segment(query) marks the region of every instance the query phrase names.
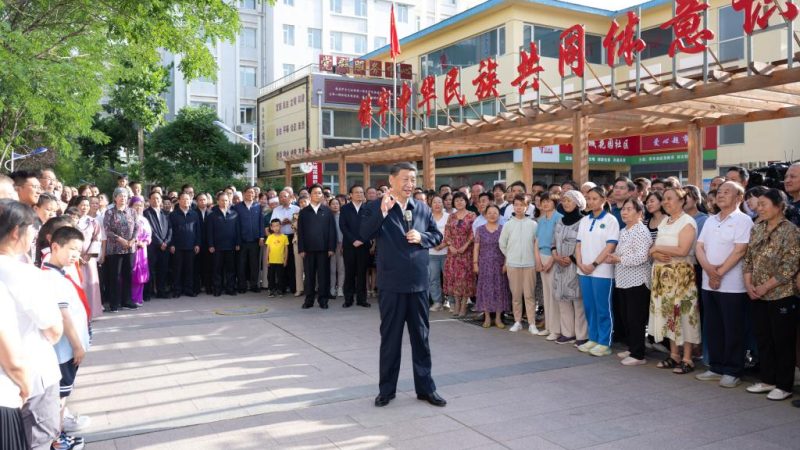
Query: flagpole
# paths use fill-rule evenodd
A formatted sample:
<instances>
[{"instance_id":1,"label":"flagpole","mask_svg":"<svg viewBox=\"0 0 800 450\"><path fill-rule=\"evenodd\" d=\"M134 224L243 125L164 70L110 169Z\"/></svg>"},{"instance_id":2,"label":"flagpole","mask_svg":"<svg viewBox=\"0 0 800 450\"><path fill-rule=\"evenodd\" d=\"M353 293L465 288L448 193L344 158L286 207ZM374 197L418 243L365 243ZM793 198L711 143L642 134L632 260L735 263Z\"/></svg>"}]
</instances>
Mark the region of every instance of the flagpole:
<instances>
[{"instance_id":1,"label":"flagpole","mask_svg":"<svg viewBox=\"0 0 800 450\"><path fill-rule=\"evenodd\" d=\"M391 51L392 55L393 69L393 86L392 99L393 105L392 107L396 116L397 88L397 74L396 53L393 51ZM394 9L395 3L393 0L392 5L392 26L395 27L395 34L396 32L396 26L394 14ZM396 129L397 124L394 120L394 125L393 127L395 134L399 134ZM391 36L392 42L390 43L392 50L394 47L394 36ZM402 132L402 126L401 129Z\"/></svg>"}]
</instances>

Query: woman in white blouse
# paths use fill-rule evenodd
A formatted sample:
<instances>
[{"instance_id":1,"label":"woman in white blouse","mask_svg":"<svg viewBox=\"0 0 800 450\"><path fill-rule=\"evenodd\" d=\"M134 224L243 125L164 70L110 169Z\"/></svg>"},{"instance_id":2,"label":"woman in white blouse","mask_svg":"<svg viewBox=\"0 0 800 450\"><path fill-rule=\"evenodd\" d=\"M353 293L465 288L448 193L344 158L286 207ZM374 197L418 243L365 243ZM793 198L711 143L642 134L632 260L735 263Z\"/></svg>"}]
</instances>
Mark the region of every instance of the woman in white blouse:
<instances>
[{"instance_id":1,"label":"woman in white blouse","mask_svg":"<svg viewBox=\"0 0 800 450\"><path fill-rule=\"evenodd\" d=\"M445 310L450 308L449 301L443 298L442 291L442 273L444 269L444 264L447 254L447 245L443 241L439 246L429 249L429 290L433 304L429 311L441 311L444 306ZM430 205L433 218L439 231L444 235L446 225L449 217L449 213L445 209L442 197L435 194L430 197Z\"/></svg>"},{"instance_id":2,"label":"woman in white blouse","mask_svg":"<svg viewBox=\"0 0 800 450\"><path fill-rule=\"evenodd\" d=\"M617 354L622 358L621 364L628 366L641 365L647 363L644 357L645 347L645 329L648 322L650 299L650 265L649 250L652 245L652 238L648 229L642 222L644 206L638 199L632 198L623 203L621 215L626 227L620 231L619 242L614 253L607 257L606 262L616 265L615 281L620 303L621 322L627 331L628 351Z\"/></svg>"}]
</instances>

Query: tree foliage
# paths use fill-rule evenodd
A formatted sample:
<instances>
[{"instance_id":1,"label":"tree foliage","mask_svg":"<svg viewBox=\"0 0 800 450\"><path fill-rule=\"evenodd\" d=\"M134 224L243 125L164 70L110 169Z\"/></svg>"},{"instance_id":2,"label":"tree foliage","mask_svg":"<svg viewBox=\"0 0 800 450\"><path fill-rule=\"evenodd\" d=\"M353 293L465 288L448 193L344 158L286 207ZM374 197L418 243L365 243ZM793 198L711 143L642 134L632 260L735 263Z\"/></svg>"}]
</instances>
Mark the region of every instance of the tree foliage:
<instances>
[{"instance_id":1,"label":"tree foliage","mask_svg":"<svg viewBox=\"0 0 800 450\"><path fill-rule=\"evenodd\" d=\"M195 187L196 192L203 190L213 191L233 182L235 176L244 173L244 164L249 158L249 149L244 145L232 143L220 129L212 123L217 117L215 111L207 107L194 108L189 106L180 111L175 120L155 130L147 141L147 149L143 169L156 184L175 187L185 183L192 183Z\"/></svg>"}]
</instances>

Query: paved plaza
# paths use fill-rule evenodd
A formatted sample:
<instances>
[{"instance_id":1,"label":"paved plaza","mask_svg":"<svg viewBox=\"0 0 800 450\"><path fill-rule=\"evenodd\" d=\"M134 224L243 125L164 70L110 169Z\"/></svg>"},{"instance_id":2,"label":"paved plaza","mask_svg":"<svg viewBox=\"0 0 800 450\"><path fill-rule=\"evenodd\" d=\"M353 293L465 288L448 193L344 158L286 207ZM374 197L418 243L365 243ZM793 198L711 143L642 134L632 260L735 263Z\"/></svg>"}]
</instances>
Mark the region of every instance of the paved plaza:
<instances>
[{"instance_id":1,"label":"paved plaza","mask_svg":"<svg viewBox=\"0 0 800 450\"><path fill-rule=\"evenodd\" d=\"M249 295L154 300L140 310L107 315L94 322L94 344L78 377L70 409L92 416L93 424L86 434L89 449L322 449L423 448L427 449L506 448L532 449L583 448L631 449L686 448L753 449L800 448L800 410L785 402L772 402L739 388L725 389L655 368L655 360L642 367L622 367L615 356L598 358L581 354L571 346L559 346L524 332L514 334L496 328L486 329L450 318L448 312L431 314L431 341L434 377L448 407L437 408L415 399L408 337L405 341L398 397L384 409L373 406L378 380L379 317L376 299L372 308L341 308L341 298L331 302L330 310L301 310L299 298L266 299L266 295Z\"/></svg>"}]
</instances>

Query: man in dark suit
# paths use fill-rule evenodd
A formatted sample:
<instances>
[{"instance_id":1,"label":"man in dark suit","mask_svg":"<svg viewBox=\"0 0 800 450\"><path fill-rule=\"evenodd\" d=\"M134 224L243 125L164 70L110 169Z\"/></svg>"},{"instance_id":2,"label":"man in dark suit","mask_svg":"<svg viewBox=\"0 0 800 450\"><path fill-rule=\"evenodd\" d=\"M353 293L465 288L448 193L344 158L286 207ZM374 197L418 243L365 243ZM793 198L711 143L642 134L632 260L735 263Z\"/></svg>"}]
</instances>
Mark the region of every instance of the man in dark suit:
<instances>
[{"instance_id":1,"label":"man in dark suit","mask_svg":"<svg viewBox=\"0 0 800 450\"><path fill-rule=\"evenodd\" d=\"M343 237L343 254L345 269L345 279L343 288L345 300L343 307L352 307L355 295L357 304L364 307L372 306L366 301L366 280L370 243L360 236L361 221L359 215L360 210L364 205L364 188L360 185L354 185L349 189L351 200L341 208L339 224Z\"/></svg>"},{"instance_id":2,"label":"man in dark suit","mask_svg":"<svg viewBox=\"0 0 800 450\"><path fill-rule=\"evenodd\" d=\"M335 220L332 212L323 202L322 185L314 184L309 188L310 202L309 206L300 211L298 219L298 254L303 260L305 272L305 301L302 307L305 309L313 307L315 291L317 287L317 297L320 308L327 309L330 295L330 265L329 258L333 255L337 245L337 236Z\"/></svg>"},{"instance_id":3,"label":"man in dark suit","mask_svg":"<svg viewBox=\"0 0 800 450\"><path fill-rule=\"evenodd\" d=\"M200 218L201 228L201 235L200 250L195 259L194 290L195 294L199 294L202 286L206 294L210 295L212 292L212 260L211 255L208 250L207 227L208 219L212 211L213 202L209 193L201 193L196 198L196 206L195 210Z\"/></svg>"},{"instance_id":4,"label":"man in dark suit","mask_svg":"<svg viewBox=\"0 0 800 450\"><path fill-rule=\"evenodd\" d=\"M440 244L443 237L438 230L430 209L425 203L412 198L416 182L416 166L411 163L399 163L392 166L389 179L391 188L381 199L368 203L361 211L361 229L360 236L366 240L377 239L378 252L377 267L377 279L380 298L379 302L381 317L380 373L379 394L374 401L377 407L385 406L395 397L396 387L400 367L403 330L407 323L411 343L415 390L418 399L426 401L435 406L446 406L446 401L438 395L431 374L431 356L428 341L429 328L428 279L428 249Z\"/></svg>"},{"instance_id":5,"label":"man in dark suit","mask_svg":"<svg viewBox=\"0 0 800 450\"><path fill-rule=\"evenodd\" d=\"M238 287L239 293L245 293L248 289L254 292L259 292L258 278L260 263L260 248L263 247L265 238L263 217L260 206L255 200L255 189L249 185L243 192L243 201L231 208L238 214L238 219L240 242L240 248L237 259Z\"/></svg>"},{"instance_id":6,"label":"man in dark suit","mask_svg":"<svg viewBox=\"0 0 800 450\"><path fill-rule=\"evenodd\" d=\"M189 194L184 193L179 196L179 206L170 213L169 219L172 230L172 238L170 251L173 255L173 299L184 295L195 297L193 286L194 272L194 257L199 251L200 237L200 225L199 216L191 207L191 198Z\"/></svg>"},{"instance_id":7,"label":"man in dark suit","mask_svg":"<svg viewBox=\"0 0 800 450\"><path fill-rule=\"evenodd\" d=\"M235 251L239 250L240 237L237 213L230 208L230 198L226 192L220 192L217 196L217 206L212 212L208 219L206 232L209 251L212 255L213 265L212 269L213 289L213 295L216 297L220 296L223 290L229 295L236 295L235 276Z\"/></svg>"},{"instance_id":8,"label":"man in dark suit","mask_svg":"<svg viewBox=\"0 0 800 450\"><path fill-rule=\"evenodd\" d=\"M169 218L162 210L162 199L159 192L155 191L150 194L149 201L149 207L143 212L143 216L148 220L152 230L152 237L151 242L148 246L148 261L150 277L145 290L144 300L148 301L152 296L159 298L168 298L169 294L167 281L169 275L170 245L172 238L172 231Z\"/></svg>"}]
</instances>

